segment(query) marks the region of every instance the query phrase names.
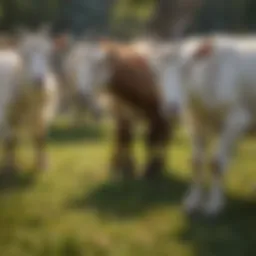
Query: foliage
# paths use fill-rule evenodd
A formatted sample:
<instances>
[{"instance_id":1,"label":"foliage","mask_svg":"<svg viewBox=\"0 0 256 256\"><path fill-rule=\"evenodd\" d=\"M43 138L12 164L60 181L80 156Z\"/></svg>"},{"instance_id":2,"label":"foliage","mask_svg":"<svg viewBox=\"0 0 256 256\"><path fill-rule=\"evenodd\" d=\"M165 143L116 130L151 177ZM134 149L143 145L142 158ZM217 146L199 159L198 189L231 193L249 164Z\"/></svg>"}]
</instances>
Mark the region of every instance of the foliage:
<instances>
[{"instance_id":1,"label":"foliage","mask_svg":"<svg viewBox=\"0 0 256 256\"><path fill-rule=\"evenodd\" d=\"M38 25L39 23L49 21L53 21L58 5L57 0L46 0L42 1L26 0L3 0L0 2L0 6L2 13L0 22L2 29L10 29L16 26L20 25L24 25L34 27Z\"/></svg>"},{"instance_id":2,"label":"foliage","mask_svg":"<svg viewBox=\"0 0 256 256\"><path fill-rule=\"evenodd\" d=\"M105 1L101 0L86 0L88 1L80 0L74 0L67 2L60 2L60 9L63 11L57 16L59 29L67 29L71 30L74 34L79 35L85 32L92 32L90 31L101 33L105 33L108 29L110 14L110 10L114 1L115 0L109 0Z\"/></svg>"},{"instance_id":3,"label":"foliage","mask_svg":"<svg viewBox=\"0 0 256 256\"><path fill-rule=\"evenodd\" d=\"M59 31L69 29L74 33L78 35L84 32L95 31L101 34L108 33L111 31L120 35L134 35L140 33L143 29L151 14L158 0L42 0L0 0L0 28L5 29L9 29L22 24L24 25L35 26L43 21L48 21L53 22L55 31ZM191 32L229 31L239 31L254 30L256 27L256 4L254 0L233 0L233 2L220 0L204 0L203 5L194 21ZM165 2L171 0L161 0Z\"/></svg>"}]
</instances>

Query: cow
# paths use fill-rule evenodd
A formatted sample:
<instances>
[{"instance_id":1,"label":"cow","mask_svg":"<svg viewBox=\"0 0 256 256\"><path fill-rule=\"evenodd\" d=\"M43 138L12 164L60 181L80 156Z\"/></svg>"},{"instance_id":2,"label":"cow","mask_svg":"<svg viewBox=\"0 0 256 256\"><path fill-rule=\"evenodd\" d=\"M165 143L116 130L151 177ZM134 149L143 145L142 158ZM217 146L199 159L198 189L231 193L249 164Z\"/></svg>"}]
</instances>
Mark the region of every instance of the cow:
<instances>
[{"instance_id":1,"label":"cow","mask_svg":"<svg viewBox=\"0 0 256 256\"><path fill-rule=\"evenodd\" d=\"M185 41L179 48L175 47L162 52L158 58L162 90L162 109L168 116L168 106L176 103L190 134L192 145L192 161L193 181L184 201L185 209L190 213L201 210L208 215L218 215L225 207L225 198L223 190L223 175L227 170L234 150L238 140L249 131L255 128L256 94L256 38L250 37L242 39L237 37L216 35L211 37L200 37ZM209 165L212 177L210 187L206 197L203 188L203 184L205 180L204 169L210 139L217 137L217 144Z\"/></svg>"},{"instance_id":2,"label":"cow","mask_svg":"<svg viewBox=\"0 0 256 256\"><path fill-rule=\"evenodd\" d=\"M72 109L73 120L75 125L81 124L84 119L85 112L89 112L95 120L99 120L102 115L102 110L98 101L88 98L84 98L83 95L80 95L76 88L78 87L77 84L81 82L80 80L81 78L76 75L80 72L79 70L83 61L83 57L88 49L87 45L91 43L86 37L84 38L75 39L70 35L64 33L60 35L55 36L54 41L55 48L54 57L54 68L60 82L62 90L61 96L62 100L62 109Z\"/></svg>"},{"instance_id":3,"label":"cow","mask_svg":"<svg viewBox=\"0 0 256 256\"><path fill-rule=\"evenodd\" d=\"M143 118L149 127L146 135L147 157L148 157L145 169L144 176L149 179L161 177L166 166L165 161L166 148L170 140L173 126L175 122L171 118L161 115L160 107L161 99L154 69L146 55L147 51L140 53L139 47L135 47L135 44L123 44L109 40L99 40L87 45L87 51L84 52L83 59L77 74L79 78L77 86L78 91L85 98L94 99L98 92L107 91L112 99L112 114L116 126L116 130L114 136L114 150L111 161L111 174L115 177L129 179L135 177L135 164L132 151L132 147L134 136L134 127L138 118Z\"/></svg>"},{"instance_id":4,"label":"cow","mask_svg":"<svg viewBox=\"0 0 256 256\"><path fill-rule=\"evenodd\" d=\"M46 147L46 143L48 130L55 116L58 106L58 84L55 76L51 69L51 56L53 48L52 41L46 28L43 27L37 31L30 32L23 30L16 34L15 45L11 45L0 50L0 116L1 136L3 140L3 160L2 162L4 170L9 172L17 170L16 156L15 151L22 136L26 134L34 141L35 151L35 166L36 170L45 170L47 166Z\"/></svg>"}]
</instances>

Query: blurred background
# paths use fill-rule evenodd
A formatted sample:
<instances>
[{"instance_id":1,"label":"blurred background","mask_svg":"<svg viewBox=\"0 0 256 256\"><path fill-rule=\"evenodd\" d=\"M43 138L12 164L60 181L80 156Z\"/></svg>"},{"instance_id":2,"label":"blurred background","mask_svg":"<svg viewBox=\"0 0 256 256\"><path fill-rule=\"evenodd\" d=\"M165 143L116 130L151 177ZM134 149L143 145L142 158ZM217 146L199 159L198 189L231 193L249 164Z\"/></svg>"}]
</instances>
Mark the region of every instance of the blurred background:
<instances>
[{"instance_id":1,"label":"blurred background","mask_svg":"<svg viewBox=\"0 0 256 256\"><path fill-rule=\"evenodd\" d=\"M110 34L122 38L128 38L142 33L146 29L150 27L163 36L168 35L168 28L175 17L183 12L188 12L194 15L194 20L187 33L203 33L215 31L221 31L244 32L254 31L256 22L256 3L252 0L234 0L230 1L212 0L46 0L42 1L38 0L1 0L0 5L0 25L2 30L9 30L20 24L32 27L41 22L49 22L54 24L54 32L68 30L78 37L83 33L92 32L101 34Z\"/></svg>"},{"instance_id":2,"label":"blurred background","mask_svg":"<svg viewBox=\"0 0 256 256\"><path fill-rule=\"evenodd\" d=\"M181 199L190 183L191 173L186 160L190 155L190 146L182 130L178 130L171 146L168 150L168 164L173 167L169 171L170 177L163 181L154 184L138 181L123 183L112 183L108 177L109 160L111 155L114 127L108 123L89 122L77 127L71 127L61 119L56 121L49 134L48 143L50 158L50 170L42 175L32 175L29 168L33 152L26 146L20 157L22 173L17 178L10 180L0 180L0 255L5 256L221 256L256 256L256 216L255 202L248 197L248 190L252 182L256 180L255 167L255 140L246 140L241 147L244 152L237 156L232 165L232 171L227 174L227 189L229 204L227 212L217 221L190 219L185 216L181 208ZM0 0L0 33L10 33L20 26L35 28L45 22L52 24L52 34L71 32L76 39L88 34L107 36L123 40L128 40L143 35L152 34L164 39L171 38L170 27L182 15L191 16L191 22L185 31L185 35L204 34L215 32L246 34L256 32L256 0ZM144 140L139 133L136 139L134 150L140 168L145 161Z\"/></svg>"}]
</instances>

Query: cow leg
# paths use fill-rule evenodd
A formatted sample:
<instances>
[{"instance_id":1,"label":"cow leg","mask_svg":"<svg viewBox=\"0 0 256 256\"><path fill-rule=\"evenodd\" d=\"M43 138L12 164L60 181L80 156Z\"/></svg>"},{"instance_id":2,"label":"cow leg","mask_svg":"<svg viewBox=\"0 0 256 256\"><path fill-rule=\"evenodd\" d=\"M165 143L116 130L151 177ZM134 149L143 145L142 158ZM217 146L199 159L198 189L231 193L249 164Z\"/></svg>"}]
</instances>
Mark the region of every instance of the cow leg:
<instances>
[{"instance_id":1,"label":"cow leg","mask_svg":"<svg viewBox=\"0 0 256 256\"><path fill-rule=\"evenodd\" d=\"M134 162L132 154L133 131L133 125L131 120L125 118L119 117L117 120L116 127L117 129L115 133L115 148L114 153L112 157L112 161L111 168L113 173L115 177L120 177L120 176L126 179L127 178L133 178L135 173L134 172Z\"/></svg>"},{"instance_id":2,"label":"cow leg","mask_svg":"<svg viewBox=\"0 0 256 256\"><path fill-rule=\"evenodd\" d=\"M3 145L3 166L6 171L10 171L12 172L16 170L16 150L18 142L17 134L15 132L11 132L4 138Z\"/></svg>"},{"instance_id":3,"label":"cow leg","mask_svg":"<svg viewBox=\"0 0 256 256\"><path fill-rule=\"evenodd\" d=\"M75 127L79 127L85 124L85 114L87 110L87 106L82 107L80 104L76 103L75 102L73 109L73 123Z\"/></svg>"},{"instance_id":4,"label":"cow leg","mask_svg":"<svg viewBox=\"0 0 256 256\"><path fill-rule=\"evenodd\" d=\"M167 148L169 140L170 134L170 122L166 119L160 117L156 117L156 118L151 119L149 125L149 131L147 137L146 144L148 152L146 168L145 175L145 177L150 179L153 178L162 176L165 168L166 166L166 158Z\"/></svg>"},{"instance_id":5,"label":"cow leg","mask_svg":"<svg viewBox=\"0 0 256 256\"><path fill-rule=\"evenodd\" d=\"M223 209L225 205L225 199L223 191L223 173L227 170L227 166L229 162L231 155L233 149L237 141L244 133L248 127L250 123L251 119L249 113L242 109L238 109L232 112L227 118L224 128L220 137L220 141L217 148L216 154L213 158L211 163L211 167L212 181L208 197L205 204L204 209L205 213L211 215L215 215L219 213Z\"/></svg>"},{"instance_id":6,"label":"cow leg","mask_svg":"<svg viewBox=\"0 0 256 256\"><path fill-rule=\"evenodd\" d=\"M35 169L39 171L43 171L47 169L48 165L47 166L48 162L46 151L47 141L47 129L45 128L40 127L34 134L34 139L35 157Z\"/></svg>"},{"instance_id":7,"label":"cow leg","mask_svg":"<svg viewBox=\"0 0 256 256\"><path fill-rule=\"evenodd\" d=\"M7 115L6 124L3 128L4 137L3 138L3 161L2 159L4 171L5 170L9 172L13 172L17 170L16 159L16 150L19 142L18 139L20 123L21 119L17 116L22 112L16 111L15 112L16 108L15 104L14 106L10 104L10 111Z\"/></svg>"},{"instance_id":8,"label":"cow leg","mask_svg":"<svg viewBox=\"0 0 256 256\"><path fill-rule=\"evenodd\" d=\"M205 133L202 132L202 130L196 130L192 135L192 172L193 178L192 183L186 195L183 203L184 205L185 210L189 213L191 213L199 209L201 205L203 198L203 190L204 174L204 170L203 170L206 157L207 142L207 138Z\"/></svg>"}]
</instances>

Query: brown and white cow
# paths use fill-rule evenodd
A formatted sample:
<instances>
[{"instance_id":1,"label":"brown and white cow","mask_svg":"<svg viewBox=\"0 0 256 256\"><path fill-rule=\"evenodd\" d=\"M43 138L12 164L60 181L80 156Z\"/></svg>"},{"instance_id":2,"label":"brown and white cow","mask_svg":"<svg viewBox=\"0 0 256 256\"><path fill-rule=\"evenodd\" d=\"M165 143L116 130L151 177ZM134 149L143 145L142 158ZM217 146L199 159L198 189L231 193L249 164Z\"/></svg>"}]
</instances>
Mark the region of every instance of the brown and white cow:
<instances>
[{"instance_id":1,"label":"brown and white cow","mask_svg":"<svg viewBox=\"0 0 256 256\"><path fill-rule=\"evenodd\" d=\"M103 41L105 42L97 42L87 46L87 50L83 56L83 62L80 66L77 75L80 77L78 85L79 92L86 98L94 98L99 90L99 93L106 89L113 99L113 113L116 126L115 137L115 145L111 165L112 170L115 175L127 177L133 177L135 173L134 161L132 151L132 145L134 134L134 126L136 121L139 117L144 118L148 125L148 129L146 139L148 158L145 173L146 176L151 178L162 174L165 167L165 160L166 148L168 144L173 126L172 119L163 116L160 110L161 100L155 72L145 54L139 53L140 50L133 45L127 45L111 42Z\"/></svg>"}]
</instances>

